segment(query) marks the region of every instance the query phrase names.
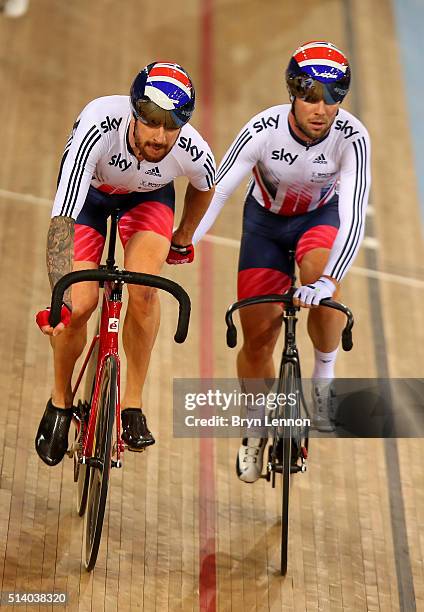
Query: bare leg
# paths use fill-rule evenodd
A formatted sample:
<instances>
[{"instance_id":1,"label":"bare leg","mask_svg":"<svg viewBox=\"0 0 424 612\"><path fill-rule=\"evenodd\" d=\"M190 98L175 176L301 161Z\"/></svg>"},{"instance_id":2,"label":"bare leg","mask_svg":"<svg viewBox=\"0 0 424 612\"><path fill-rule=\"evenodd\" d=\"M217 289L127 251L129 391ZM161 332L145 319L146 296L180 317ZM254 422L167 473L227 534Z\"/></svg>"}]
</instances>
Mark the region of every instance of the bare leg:
<instances>
[{"instance_id":1,"label":"bare leg","mask_svg":"<svg viewBox=\"0 0 424 612\"><path fill-rule=\"evenodd\" d=\"M244 338L244 342L242 347L238 354L237 361L237 371L239 378L259 378L266 379L275 377L275 369L273 361L273 351L279 335L281 327L281 317L282 311L280 306L271 304L263 304L250 307L240 310L240 318L242 326Z\"/></svg>"},{"instance_id":2,"label":"bare leg","mask_svg":"<svg viewBox=\"0 0 424 612\"><path fill-rule=\"evenodd\" d=\"M343 313L324 307L310 308L308 319L308 332L315 349L315 363L312 375L314 382L312 387L313 415L314 424L319 431L326 432L334 432L334 394L331 388L331 384L334 374L337 352L344 320ZM329 249L314 249L305 255L300 266L300 275L302 284L308 284L316 281L321 275L328 259ZM334 293L334 299L340 299L340 289Z\"/></svg>"},{"instance_id":3,"label":"bare leg","mask_svg":"<svg viewBox=\"0 0 424 612\"><path fill-rule=\"evenodd\" d=\"M59 335L50 339L54 355L54 385L52 391L52 403L58 407L70 407L72 403L71 379L76 361L83 351L86 342L87 332L87 322L98 302L98 284L93 282L73 284L72 291L72 301L73 311L70 325ZM98 268L94 262L74 262L74 270Z\"/></svg>"},{"instance_id":4,"label":"bare leg","mask_svg":"<svg viewBox=\"0 0 424 612\"><path fill-rule=\"evenodd\" d=\"M329 353L333 351L338 347L344 322L344 315L337 311L324 307L310 308L308 319L308 332L313 344L316 349L325 353ZM315 282L321 275L327 262L330 250L326 249L315 249L306 253L301 262L300 269L300 280L303 285ZM335 300L340 300L340 289L333 296Z\"/></svg>"},{"instance_id":5,"label":"bare leg","mask_svg":"<svg viewBox=\"0 0 424 612\"><path fill-rule=\"evenodd\" d=\"M122 408L130 407L137 408L142 406L142 392L149 364L152 349L158 332L160 320L160 305L157 290L147 287L129 286L129 302L123 330L123 339L127 360L127 381L125 393L122 400ZM148 230L134 234L127 244L125 251L125 269L153 274L159 274L168 254L170 242L164 237Z\"/></svg>"},{"instance_id":6,"label":"bare leg","mask_svg":"<svg viewBox=\"0 0 424 612\"><path fill-rule=\"evenodd\" d=\"M47 465L52 466L56 465L62 460L68 445L68 435L72 413L69 409L72 405L71 379L76 360L83 350L86 340L86 322L97 305L98 297L98 283L78 283L72 287L72 313L70 325L57 336L50 338L54 355L54 364L55 374L51 400L48 401L45 411L39 425L35 440L35 447L39 456ZM74 270L86 268L96 268L97 266L91 262L75 262Z\"/></svg>"}]
</instances>

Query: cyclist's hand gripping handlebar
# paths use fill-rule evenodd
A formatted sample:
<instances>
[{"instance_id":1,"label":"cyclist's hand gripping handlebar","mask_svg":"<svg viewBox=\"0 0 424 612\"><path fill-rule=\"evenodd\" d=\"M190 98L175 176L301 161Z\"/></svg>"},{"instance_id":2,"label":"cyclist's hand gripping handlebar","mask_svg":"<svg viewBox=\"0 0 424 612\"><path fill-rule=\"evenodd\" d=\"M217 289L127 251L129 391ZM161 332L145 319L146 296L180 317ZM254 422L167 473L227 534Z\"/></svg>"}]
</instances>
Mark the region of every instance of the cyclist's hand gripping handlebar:
<instances>
[{"instance_id":1,"label":"cyclist's hand gripping handlebar","mask_svg":"<svg viewBox=\"0 0 424 612\"><path fill-rule=\"evenodd\" d=\"M75 283L86 281L108 282L119 282L129 284L143 285L164 290L173 295L179 303L179 314L177 328L174 338L176 342L181 343L185 340L187 335L191 308L190 298L183 288L175 282L163 277L159 276L123 270L113 270L100 269L96 270L84 270L72 272L65 275L58 281L53 289L49 322L53 328L61 321L61 311L64 293L68 287Z\"/></svg>"},{"instance_id":2,"label":"cyclist's hand gripping handlebar","mask_svg":"<svg viewBox=\"0 0 424 612\"><path fill-rule=\"evenodd\" d=\"M62 304L61 309L60 323L62 324L61 328L53 329L50 325L50 314L51 310L50 305L37 313L35 318L37 324L43 333L54 336L61 332L65 328L70 324L72 311L66 304Z\"/></svg>"},{"instance_id":3,"label":"cyclist's hand gripping handlebar","mask_svg":"<svg viewBox=\"0 0 424 612\"><path fill-rule=\"evenodd\" d=\"M266 303L282 303L293 307L292 292L284 295L275 294L252 297L241 300L231 305L228 309L225 318L227 326L227 345L233 349L237 343L237 330L234 324L232 316L235 311L241 308L252 305ZM324 306L338 310L344 313L347 318L347 322L342 334L342 346L345 351L350 351L353 345L352 336L352 329L354 321L352 313L349 308L338 302L328 299L324 299L320 302L320 306ZM297 311L300 308L296 307Z\"/></svg>"}]
</instances>

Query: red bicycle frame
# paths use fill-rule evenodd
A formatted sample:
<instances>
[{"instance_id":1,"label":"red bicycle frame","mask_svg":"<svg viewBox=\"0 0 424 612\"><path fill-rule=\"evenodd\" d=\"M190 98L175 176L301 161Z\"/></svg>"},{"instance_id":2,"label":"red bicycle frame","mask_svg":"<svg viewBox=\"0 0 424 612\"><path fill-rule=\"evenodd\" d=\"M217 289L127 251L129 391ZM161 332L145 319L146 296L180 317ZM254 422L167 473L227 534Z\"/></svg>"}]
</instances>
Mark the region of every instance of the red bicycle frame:
<instances>
[{"instance_id":1,"label":"red bicycle frame","mask_svg":"<svg viewBox=\"0 0 424 612\"><path fill-rule=\"evenodd\" d=\"M114 354L117 364L117 387L116 426L117 437L116 462L120 461L120 455L124 450L124 445L120 437L121 420L120 399L120 361L118 349L119 345L119 327L122 304L122 284L118 281L107 281L104 286L99 333L93 338L74 388L73 395L74 398L93 352L98 342L98 358L96 367L95 384L87 430L83 438L83 443L80 462L84 463L92 455L93 443L100 390L100 384L106 357Z\"/></svg>"}]
</instances>

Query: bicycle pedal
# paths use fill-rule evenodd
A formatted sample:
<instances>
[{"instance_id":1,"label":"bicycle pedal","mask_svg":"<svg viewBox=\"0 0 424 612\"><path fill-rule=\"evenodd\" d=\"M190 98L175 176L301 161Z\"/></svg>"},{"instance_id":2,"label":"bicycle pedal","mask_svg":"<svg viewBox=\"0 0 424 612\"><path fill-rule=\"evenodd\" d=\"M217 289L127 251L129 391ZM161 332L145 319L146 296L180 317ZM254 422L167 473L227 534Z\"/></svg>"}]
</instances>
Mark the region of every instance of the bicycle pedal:
<instances>
[{"instance_id":1,"label":"bicycle pedal","mask_svg":"<svg viewBox=\"0 0 424 612\"><path fill-rule=\"evenodd\" d=\"M307 466L306 462L302 462L302 464L301 465L295 464L292 465L290 471L292 473L296 473L300 472L302 473L306 472L307 468Z\"/></svg>"}]
</instances>

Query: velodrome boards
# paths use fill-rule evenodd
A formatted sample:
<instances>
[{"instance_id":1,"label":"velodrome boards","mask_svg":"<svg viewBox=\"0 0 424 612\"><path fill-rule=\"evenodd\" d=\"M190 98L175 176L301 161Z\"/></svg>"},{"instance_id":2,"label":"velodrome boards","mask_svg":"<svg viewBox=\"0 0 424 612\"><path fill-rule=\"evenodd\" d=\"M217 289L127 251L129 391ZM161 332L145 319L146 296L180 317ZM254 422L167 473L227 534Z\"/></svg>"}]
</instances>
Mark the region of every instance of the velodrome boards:
<instances>
[{"instance_id":1,"label":"velodrome boards","mask_svg":"<svg viewBox=\"0 0 424 612\"><path fill-rule=\"evenodd\" d=\"M340 377L421 377L424 358L422 311L424 284L422 232L410 131L392 6L389 0L366 1L306 0L302 3L252 0L191 0L163 5L151 2L99 0L64 2L33 0L26 15L17 20L0 17L0 69L2 88L0 103L0 236L1 260L0 341L2 346L0 429L0 581L3 591L67 591L70 610L120 610L222 611L403 610L424 609L422 524L424 520L423 456L421 439L384 440L372 439L312 440L308 473L297 478L292 488L289 572L285 580L278 576L280 489L272 490L263 480L250 487L236 480L234 465L239 440L221 438L211 442L172 438L172 377L235 377L235 352L225 346L224 311L235 298L237 255L244 184L233 196L190 267L166 268L165 274L183 284L193 300L193 311L189 337L183 346L172 343L176 314L172 298L163 297L161 327L151 364L144 405L158 443L144 454L125 453L123 470L114 470L101 550L95 570L88 575L81 564L82 522L76 515L71 461L67 460L49 470L34 453L33 438L50 391L52 363L48 342L34 325L34 313L46 304L49 293L44 261L46 232L61 154L74 119L89 99L114 93L126 93L137 70L153 59L172 59L184 65L198 85L198 105L193 124L207 133L218 161L242 125L259 110L287 100L283 74L290 53L303 41L317 38L330 39L346 51L353 63L353 86L345 107L360 116L370 131L373 148L373 182L366 242L344 284L343 299L355 313L354 351L339 356L337 371ZM311 373L312 354L302 318L299 339L304 375ZM178 181L177 194L183 195L184 181Z\"/></svg>"}]
</instances>

